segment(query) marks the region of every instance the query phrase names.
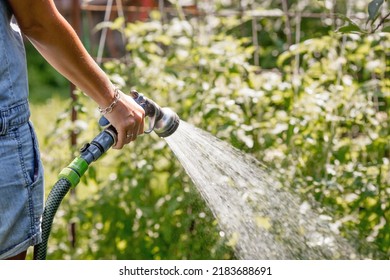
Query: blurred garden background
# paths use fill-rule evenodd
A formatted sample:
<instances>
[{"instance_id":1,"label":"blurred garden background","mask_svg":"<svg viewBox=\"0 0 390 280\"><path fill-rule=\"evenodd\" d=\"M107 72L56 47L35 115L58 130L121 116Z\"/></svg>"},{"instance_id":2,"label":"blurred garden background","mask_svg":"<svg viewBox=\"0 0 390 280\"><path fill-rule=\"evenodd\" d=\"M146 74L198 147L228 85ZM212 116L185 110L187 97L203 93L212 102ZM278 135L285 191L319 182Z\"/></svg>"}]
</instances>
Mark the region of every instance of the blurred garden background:
<instances>
[{"instance_id":1,"label":"blurred garden background","mask_svg":"<svg viewBox=\"0 0 390 280\"><path fill-rule=\"evenodd\" d=\"M390 2L381 0L301 0L209 0L118 0L90 1L56 0L56 4L65 17L76 29L86 47L115 83L125 92L135 88L163 106L172 107L182 119L209 132L262 162L270 174L278 179L286 189L298 195L328 219L333 230L348 240L357 251L368 258L390 259ZM49 244L48 259L235 259L234 248L164 140L154 135L146 135L119 151L113 150L91 166L81 183L63 202L56 216ZM57 180L57 175L78 153L78 149L100 131L97 123L99 116L95 104L72 86L42 59L32 46L26 43L33 122L36 126L46 173L46 195Z\"/></svg>"}]
</instances>

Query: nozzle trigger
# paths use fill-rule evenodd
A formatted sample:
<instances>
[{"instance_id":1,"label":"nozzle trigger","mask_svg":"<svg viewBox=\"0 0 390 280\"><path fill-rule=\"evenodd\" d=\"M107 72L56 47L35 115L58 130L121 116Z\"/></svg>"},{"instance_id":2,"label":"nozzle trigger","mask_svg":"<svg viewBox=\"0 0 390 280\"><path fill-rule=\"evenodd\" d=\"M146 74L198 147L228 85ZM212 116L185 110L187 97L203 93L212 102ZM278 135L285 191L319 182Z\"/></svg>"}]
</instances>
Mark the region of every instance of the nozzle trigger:
<instances>
[{"instance_id":1,"label":"nozzle trigger","mask_svg":"<svg viewBox=\"0 0 390 280\"><path fill-rule=\"evenodd\" d=\"M156 112L153 116L149 117L149 126L148 130L145 130L144 132L145 134L149 134L154 130L156 122L156 117L157 113Z\"/></svg>"}]
</instances>

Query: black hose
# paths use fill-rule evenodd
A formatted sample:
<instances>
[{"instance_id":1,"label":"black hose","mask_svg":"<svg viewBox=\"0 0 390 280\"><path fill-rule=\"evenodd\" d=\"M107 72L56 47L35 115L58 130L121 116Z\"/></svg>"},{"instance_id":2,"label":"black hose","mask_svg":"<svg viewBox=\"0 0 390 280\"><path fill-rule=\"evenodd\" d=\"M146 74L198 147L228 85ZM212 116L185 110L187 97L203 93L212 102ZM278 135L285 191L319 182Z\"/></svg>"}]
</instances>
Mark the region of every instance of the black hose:
<instances>
[{"instance_id":1,"label":"black hose","mask_svg":"<svg viewBox=\"0 0 390 280\"><path fill-rule=\"evenodd\" d=\"M57 181L53 188L50 192L47 199L46 204L43 215L42 222L42 242L34 246L34 257L33 255L34 260L45 260L46 258L47 249L48 241L53 221L55 215L60 204L62 200L68 192L71 187L71 183L65 178L61 178L61 179Z\"/></svg>"}]
</instances>

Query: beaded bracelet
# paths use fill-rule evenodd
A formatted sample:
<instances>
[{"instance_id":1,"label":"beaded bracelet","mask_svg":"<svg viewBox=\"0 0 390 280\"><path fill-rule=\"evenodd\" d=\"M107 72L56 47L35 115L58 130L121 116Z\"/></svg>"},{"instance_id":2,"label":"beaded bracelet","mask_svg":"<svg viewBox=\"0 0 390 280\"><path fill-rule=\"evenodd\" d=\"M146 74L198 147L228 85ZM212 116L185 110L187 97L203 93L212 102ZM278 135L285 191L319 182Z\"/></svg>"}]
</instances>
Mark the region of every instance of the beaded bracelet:
<instances>
[{"instance_id":1,"label":"beaded bracelet","mask_svg":"<svg viewBox=\"0 0 390 280\"><path fill-rule=\"evenodd\" d=\"M107 114L111 112L112 112L114 106L116 105L120 98L120 93L118 88L116 86L115 89L115 94L113 102L107 107L105 108L98 107L99 112L103 115Z\"/></svg>"}]
</instances>

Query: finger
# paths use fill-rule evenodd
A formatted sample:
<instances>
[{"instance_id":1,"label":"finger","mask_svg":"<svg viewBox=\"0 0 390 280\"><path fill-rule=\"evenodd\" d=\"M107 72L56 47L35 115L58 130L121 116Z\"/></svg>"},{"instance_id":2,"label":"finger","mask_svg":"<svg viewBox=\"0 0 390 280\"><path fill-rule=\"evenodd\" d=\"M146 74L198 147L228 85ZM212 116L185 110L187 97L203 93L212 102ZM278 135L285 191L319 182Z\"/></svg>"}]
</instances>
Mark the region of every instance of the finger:
<instances>
[{"instance_id":1,"label":"finger","mask_svg":"<svg viewBox=\"0 0 390 280\"><path fill-rule=\"evenodd\" d=\"M128 134L127 137L132 140L130 141L134 141L136 140L138 135L140 135L144 133L144 122L143 115L139 116L138 117L138 121L135 121L134 125L130 133L130 130Z\"/></svg>"},{"instance_id":2,"label":"finger","mask_svg":"<svg viewBox=\"0 0 390 280\"><path fill-rule=\"evenodd\" d=\"M128 132L126 135L126 142L128 143L135 140L137 136L137 134L133 132Z\"/></svg>"},{"instance_id":3,"label":"finger","mask_svg":"<svg viewBox=\"0 0 390 280\"><path fill-rule=\"evenodd\" d=\"M115 145L114 144L113 149L122 149L123 147L126 143L126 137L125 133L121 132L118 132L117 137L117 141Z\"/></svg>"},{"instance_id":4,"label":"finger","mask_svg":"<svg viewBox=\"0 0 390 280\"><path fill-rule=\"evenodd\" d=\"M144 133L144 120L142 119L143 120L138 123L139 124L138 127L137 134L140 135Z\"/></svg>"}]
</instances>

